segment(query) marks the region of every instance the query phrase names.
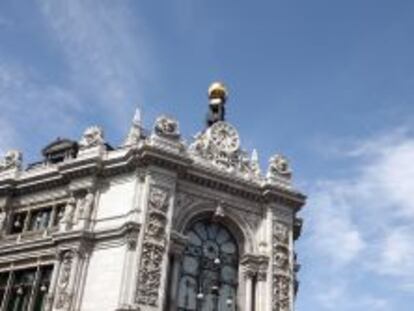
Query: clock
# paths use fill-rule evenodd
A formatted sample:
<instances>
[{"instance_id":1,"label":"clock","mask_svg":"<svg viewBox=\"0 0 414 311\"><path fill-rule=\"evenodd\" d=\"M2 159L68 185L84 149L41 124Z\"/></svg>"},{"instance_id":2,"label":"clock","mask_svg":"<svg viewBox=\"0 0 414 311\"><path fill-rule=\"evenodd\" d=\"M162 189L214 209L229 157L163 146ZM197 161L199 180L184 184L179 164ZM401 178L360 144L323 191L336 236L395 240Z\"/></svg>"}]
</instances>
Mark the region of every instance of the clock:
<instances>
[{"instance_id":1,"label":"clock","mask_svg":"<svg viewBox=\"0 0 414 311\"><path fill-rule=\"evenodd\" d=\"M223 121L220 121L213 124L209 129L209 135L210 141L219 151L227 153L231 153L237 151L240 145L240 139L237 130L233 126L228 123Z\"/></svg>"}]
</instances>

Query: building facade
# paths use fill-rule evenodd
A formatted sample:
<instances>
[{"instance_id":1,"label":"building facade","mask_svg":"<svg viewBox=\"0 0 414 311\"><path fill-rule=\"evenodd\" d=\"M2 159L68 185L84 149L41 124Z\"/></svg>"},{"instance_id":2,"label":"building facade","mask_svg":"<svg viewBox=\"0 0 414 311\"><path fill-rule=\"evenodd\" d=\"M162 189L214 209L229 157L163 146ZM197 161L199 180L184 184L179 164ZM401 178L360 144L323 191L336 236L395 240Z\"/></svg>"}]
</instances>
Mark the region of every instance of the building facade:
<instances>
[{"instance_id":1,"label":"building facade","mask_svg":"<svg viewBox=\"0 0 414 311\"><path fill-rule=\"evenodd\" d=\"M44 159L23 169L21 152L11 150L0 161L0 310L11 311L96 311L124 311L128 310L155 311L289 311L294 310L294 301L298 285L296 274L299 267L293 245L300 234L302 222L297 213L305 203L305 196L292 187L290 163L281 154L271 157L267 171L262 173L256 151L250 156L243 150L236 128L225 120L227 91L221 83L215 83L210 87L206 127L188 144L181 138L178 121L165 116L157 117L152 131L143 131L139 114L134 117L129 133L122 146L113 149L105 140L102 129L95 126L86 129L80 140L58 139L42 150Z\"/></svg>"}]
</instances>

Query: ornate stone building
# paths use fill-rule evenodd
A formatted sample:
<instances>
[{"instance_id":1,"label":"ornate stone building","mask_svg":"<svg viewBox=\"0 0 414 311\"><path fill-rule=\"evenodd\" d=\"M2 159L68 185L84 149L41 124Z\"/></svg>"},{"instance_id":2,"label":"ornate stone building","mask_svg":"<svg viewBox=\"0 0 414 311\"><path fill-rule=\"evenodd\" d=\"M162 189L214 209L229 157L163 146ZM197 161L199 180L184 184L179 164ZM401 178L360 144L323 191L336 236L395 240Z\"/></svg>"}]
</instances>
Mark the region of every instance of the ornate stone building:
<instances>
[{"instance_id":1,"label":"ornate stone building","mask_svg":"<svg viewBox=\"0 0 414 311\"><path fill-rule=\"evenodd\" d=\"M95 126L87 129L80 140L59 139L42 149L44 161L22 168L22 154L17 151L9 151L0 161L0 310L10 311L71 310L94 311L136 310L147 311L169 310L178 311L289 311L294 309L294 300L297 288L296 274L298 267L293 243L300 235L302 220L296 216L306 198L292 186L290 165L282 155L272 156L266 173L262 173L256 151L250 157L242 148L237 129L225 120L226 90L222 84L214 83L210 88L206 127L188 144L182 140L177 121L165 116L158 117L151 132L143 131L139 114L135 116L127 138L122 146L113 149L105 140L102 129Z\"/></svg>"}]
</instances>

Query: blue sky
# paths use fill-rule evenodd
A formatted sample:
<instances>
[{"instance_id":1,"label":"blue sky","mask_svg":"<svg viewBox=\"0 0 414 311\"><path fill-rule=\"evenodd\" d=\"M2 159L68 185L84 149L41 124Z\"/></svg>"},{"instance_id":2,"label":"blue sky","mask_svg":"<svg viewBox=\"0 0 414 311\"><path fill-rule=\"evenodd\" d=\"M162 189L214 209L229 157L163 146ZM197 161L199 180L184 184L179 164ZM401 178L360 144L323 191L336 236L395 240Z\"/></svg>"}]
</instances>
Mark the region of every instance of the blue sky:
<instances>
[{"instance_id":1,"label":"blue sky","mask_svg":"<svg viewBox=\"0 0 414 311\"><path fill-rule=\"evenodd\" d=\"M108 141L114 145L121 143L128 129L135 107L142 107L146 127L151 127L155 117L164 112L180 120L181 131L188 139L202 128L206 106L206 90L212 80L224 80L229 87L228 120L238 127L245 149L259 149L263 170L267 165L267 160L274 152L281 152L291 159L297 185L310 196L302 215L305 219L304 233L298 247L302 269L300 274L301 284L297 305L298 311L327 310L411 310L414 302L414 202L411 197L414 187L414 39L414 1L357 0L271 1L200 1L192 0L158 1L107 0L97 1L0 1L0 152L15 147L23 151L26 164L40 159L40 149L58 136L79 138L87 125L97 124L103 126Z\"/></svg>"}]
</instances>

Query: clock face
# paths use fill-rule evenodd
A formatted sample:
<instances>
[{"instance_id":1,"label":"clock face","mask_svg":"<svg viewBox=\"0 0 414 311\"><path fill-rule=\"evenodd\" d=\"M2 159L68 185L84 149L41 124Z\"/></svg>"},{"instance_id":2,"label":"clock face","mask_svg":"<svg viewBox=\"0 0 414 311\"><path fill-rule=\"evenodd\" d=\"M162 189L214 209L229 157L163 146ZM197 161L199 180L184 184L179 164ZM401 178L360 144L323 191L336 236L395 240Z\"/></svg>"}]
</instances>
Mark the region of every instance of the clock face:
<instances>
[{"instance_id":1,"label":"clock face","mask_svg":"<svg viewBox=\"0 0 414 311\"><path fill-rule=\"evenodd\" d=\"M236 129L231 125L223 121L219 121L212 125L210 129L210 138L212 143L221 151L228 153L235 152L239 148L240 142L239 136Z\"/></svg>"}]
</instances>

